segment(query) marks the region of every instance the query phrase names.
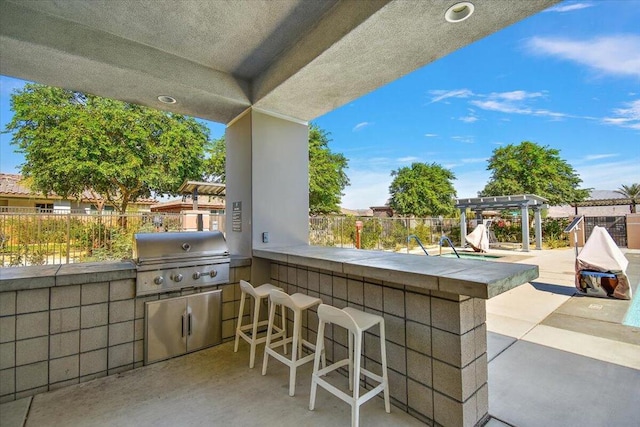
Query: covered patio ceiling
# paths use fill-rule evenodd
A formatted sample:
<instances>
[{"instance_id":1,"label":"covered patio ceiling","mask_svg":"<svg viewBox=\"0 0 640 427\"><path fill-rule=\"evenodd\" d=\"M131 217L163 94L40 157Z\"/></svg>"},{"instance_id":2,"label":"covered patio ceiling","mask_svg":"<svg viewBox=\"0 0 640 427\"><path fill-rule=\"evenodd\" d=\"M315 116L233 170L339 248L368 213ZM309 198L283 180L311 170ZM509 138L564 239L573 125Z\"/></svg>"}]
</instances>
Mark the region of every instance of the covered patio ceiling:
<instances>
[{"instance_id":1,"label":"covered patio ceiling","mask_svg":"<svg viewBox=\"0 0 640 427\"><path fill-rule=\"evenodd\" d=\"M250 106L305 122L330 111L439 58L554 4L558 0L474 0L475 11L467 20L454 23L445 21L445 12L456 1L369 0L322 0L178 1L162 0L108 1L0 0L0 73L6 75L190 115L226 124ZM175 98L175 103L166 105L157 99L162 95Z\"/></svg>"}]
</instances>

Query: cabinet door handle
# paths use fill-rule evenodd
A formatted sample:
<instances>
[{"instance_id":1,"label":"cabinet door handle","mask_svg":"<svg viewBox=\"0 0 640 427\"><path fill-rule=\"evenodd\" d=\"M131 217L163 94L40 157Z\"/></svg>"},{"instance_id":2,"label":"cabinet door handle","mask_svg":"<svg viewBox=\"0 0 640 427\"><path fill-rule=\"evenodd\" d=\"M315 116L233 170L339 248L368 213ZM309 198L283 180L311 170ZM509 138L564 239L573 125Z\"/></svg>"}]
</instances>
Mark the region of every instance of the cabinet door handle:
<instances>
[{"instance_id":1,"label":"cabinet door handle","mask_svg":"<svg viewBox=\"0 0 640 427\"><path fill-rule=\"evenodd\" d=\"M183 314L181 317L181 337L183 337L185 336L184 332L185 328L185 317Z\"/></svg>"},{"instance_id":2,"label":"cabinet door handle","mask_svg":"<svg viewBox=\"0 0 640 427\"><path fill-rule=\"evenodd\" d=\"M190 336L192 332L192 315L190 312L188 315L188 335Z\"/></svg>"}]
</instances>

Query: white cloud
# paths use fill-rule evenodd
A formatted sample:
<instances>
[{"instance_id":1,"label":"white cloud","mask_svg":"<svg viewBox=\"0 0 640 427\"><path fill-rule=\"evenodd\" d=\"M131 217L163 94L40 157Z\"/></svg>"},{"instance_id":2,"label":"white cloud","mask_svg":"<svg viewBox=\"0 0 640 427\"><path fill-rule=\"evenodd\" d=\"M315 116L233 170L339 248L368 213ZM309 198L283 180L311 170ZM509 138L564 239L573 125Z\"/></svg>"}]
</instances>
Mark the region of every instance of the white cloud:
<instances>
[{"instance_id":1,"label":"white cloud","mask_svg":"<svg viewBox=\"0 0 640 427\"><path fill-rule=\"evenodd\" d=\"M373 124L372 122L365 122L367 121L359 123L351 130L355 132L360 130L364 128Z\"/></svg>"},{"instance_id":2,"label":"white cloud","mask_svg":"<svg viewBox=\"0 0 640 427\"><path fill-rule=\"evenodd\" d=\"M456 141L464 143L471 144L475 143L474 137L472 136L453 136L450 138Z\"/></svg>"},{"instance_id":3,"label":"white cloud","mask_svg":"<svg viewBox=\"0 0 640 427\"><path fill-rule=\"evenodd\" d=\"M473 96L473 92L468 89L458 89L454 90L432 90L428 92L433 96L430 103L434 103L442 101L449 98L467 98Z\"/></svg>"},{"instance_id":4,"label":"white cloud","mask_svg":"<svg viewBox=\"0 0 640 427\"><path fill-rule=\"evenodd\" d=\"M398 162L403 163L409 163L416 162L420 161L420 158L413 156L409 156L405 157L402 157L397 159Z\"/></svg>"},{"instance_id":5,"label":"white cloud","mask_svg":"<svg viewBox=\"0 0 640 427\"><path fill-rule=\"evenodd\" d=\"M435 137L439 136L436 134L428 133L423 136L427 137Z\"/></svg>"},{"instance_id":6,"label":"white cloud","mask_svg":"<svg viewBox=\"0 0 640 427\"><path fill-rule=\"evenodd\" d=\"M618 117L606 117L601 120L606 124L613 125L634 129L640 130L640 99L625 104L627 108L619 108L614 110L613 113Z\"/></svg>"},{"instance_id":7,"label":"white cloud","mask_svg":"<svg viewBox=\"0 0 640 427\"><path fill-rule=\"evenodd\" d=\"M506 92L498 93L492 93L488 96L491 98L500 99L507 101L521 101L527 99L536 98L544 96L542 92L528 92L521 90Z\"/></svg>"},{"instance_id":8,"label":"white cloud","mask_svg":"<svg viewBox=\"0 0 640 427\"><path fill-rule=\"evenodd\" d=\"M473 116L466 116L464 117L460 117L459 120L465 123L473 123L477 121L478 119L477 117Z\"/></svg>"},{"instance_id":9,"label":"white cloud","mask_svg":"<svg viewBox=\"0 0 640 427\"><path fill-rule=\"evenodd\" d=\"M534 108L529 104L539 98L545 97L545 92L530 92L518 90L516 91L491 93L487 95L480 95L481 99L471 100L471 104L484 110L493 111L510 114L533 115L531 116L547 117L557 121L566 118L577 118L569 114L542 109Z\"/></svg>"},{"instance_id":10,"label":"white cloud","mask_svg":"<svg viewBox=\"0 0 640 427\"><path fill-rule=\"evenodd\" d=\"M341 206L350 209L356 209L367 208L371 206L380 206L384 205L389 197L388 189L392 179L389 172L381 172L361 170L354 170L350 169L348 174L351 184L344 191Z\"/></svg>"},{"instance_id":11,"label":"white cloud","mask_svg":"<svg viewBox=\"0 0 640 427\"><path fill-rule=\"evenodd\" d=\"M582 188L593 188L599 190L610 190L619 188L623 184L627 182L640 182L640 169L638 165L640 158L636 158L617 162L599 163L582 166L575 166L576 171L580 176L583 181L581 185Z\"/></svg>"},{"instance_id":12,"label":"white cloud","mask_svg":"<svg viewBox=\"0 0 640 427\"><path fill-rule=\"evenodd\" d=\"M564 3L560 5L554 6L543 11L545 12L554 12L561 13L584 9L594 6L594 4L587 2L580 2L576 3Z\"/></svg>"},{"instance_id":13,"label":"white cloud","mask_svg":"<svg viewBox=\"0 0 640 427\"><path fill-rule=\"evenodd\" d=\"M490 172L483 169L484 170L475 170L460 174L456 173L457 178L454 182L454 187L456 190L458 198L472 197L477 197L477 193L483 189L487 182L490 176Z\"/></svg>"},{"instance_id":14,"label":"white cloud","mask_svg":"<svg viewBox=\"0 0 640 427\"><path fill-rule=\"evenodd\" d=\"M467 164L475 163L479 163L486 162L488 159L485 157L481 158L469 158L461 159L462 163Z\"/></svg>"},{"instance_id":15,"label":"white cloud","mask_svg":"<svg viewBox=\"0 0 640 427\"><path fill-rule=\"evenodd\" d=\"M615 154L611 153L613 154L596 154L588 155L584 157L584 160L587 161L599 160L607 158L615 157L619 156L619 154Z\"/></svg>"},{"instance_id":16,"label":"white cloud","mask_svg":"<svg viewBox=\"0 0 640 427\"><path fill-rule=\"evenodd\" d=\"M640 77L640 35L617 35L615 36L602 36L587 40L574 40L562 38L540 37L533 37L527 41L527 47L536 54L553 56L580 64L588 67L603 74Z\"/></svg>"}]
</instances>

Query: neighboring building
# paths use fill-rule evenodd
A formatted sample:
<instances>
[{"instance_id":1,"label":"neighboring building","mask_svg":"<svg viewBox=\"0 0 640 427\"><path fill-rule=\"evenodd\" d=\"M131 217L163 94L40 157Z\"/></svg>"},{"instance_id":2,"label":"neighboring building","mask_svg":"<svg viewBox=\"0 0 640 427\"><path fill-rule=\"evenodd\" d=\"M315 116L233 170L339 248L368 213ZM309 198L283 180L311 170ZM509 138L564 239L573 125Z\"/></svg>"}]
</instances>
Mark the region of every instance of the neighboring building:
<instances>
[{"instance_id":1,"label":"neighboring building","mask_svg":"<svg viewBox=\"0 0 640 427\"><path fill-rule=\"evenodd\" d=\"M548 217L560 218L581 215L590 217L599 216L623 216L631 213L630 207L631 203L630 199L624 197L623 195L611 190L592 190L589 197L585 201L577 203L557 206L550 206L548 213Z\"/></svg>"},{"instance_id":2,"label":"neighboring building","mask_svg":"<svg viewBox=\"0 0 640 427\"><path fill-rule=\"evenodd\" d=\"M388 205L383 205L385 206L374 206L370 207L373 213L374 218L375 217L392 217L394 216L394 212L392 208Z\"/></svg>"},{"instance_id":3,"label":"neighboring building","mask_svg":"<svg viewBox=\"0 0 640 427\"><path fill-rule=\"evenodd\" d=\"M21 211L68 212L72 211L76 212L81 211L88 213L97 211L97 206L103 199L98 195L86 190L79 200L64 199L60 196L53 194L45 196L40 193L34 193L24 184L22 175L18 174L14 174L0 173L0 211L4 212ZM156 203L156 199L139 199L138 201L129 205L129 211L135 211L149 212L152 204ZM103 211L111 211L116 210L112 205L105 204Z\"/></svg>"},{"instance_id":4,"label":"neighboring building","mask_svg":"<svg viewBox=\"0 0 640 427\"><path fill-rule=\"evenodd\" d=\"M172 200L152 205L150 206L151 212L172 213L180 213L184 211L193 210L194 206L193 200L191 196L185 196L180 199ZM198 201L197 210L209 212L215 214L225 214L225 200L223 197L207 196L199 196Z\"/></svg>"},{"instance_id":5,"label":"neighboring building","mask_svg":"<svg viewBox=\"0 0 640 427\"><path fill-rule=\"evenodd\" d=\"M366 217L370 217L374 216L373 214L373 210L371 209L354 209L340 208L341 215L354 216Z\"/></svg>"}]
</instances>

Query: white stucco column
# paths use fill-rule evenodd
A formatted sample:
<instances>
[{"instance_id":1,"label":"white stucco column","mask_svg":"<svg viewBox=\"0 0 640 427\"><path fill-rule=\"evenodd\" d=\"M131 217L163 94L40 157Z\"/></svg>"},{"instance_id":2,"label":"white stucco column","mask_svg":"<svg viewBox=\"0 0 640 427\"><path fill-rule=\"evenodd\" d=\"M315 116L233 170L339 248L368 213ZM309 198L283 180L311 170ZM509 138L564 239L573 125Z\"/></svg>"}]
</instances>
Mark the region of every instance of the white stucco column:
<instances>
[{"instance_id":1,"label":"white stucco column","mask_svg":"<svg viewBox=\"0 0 640 427\"><path fill-rule=\"evenodd\" d=\"M466 246L466 242L465 238L467 234L466 213L466 208L461 208L460 211L460 219L461 241L461 247L465 247Z\"/></svg>"},{"instance_id":2,"label":"white stucco column","mask_svg":"<svg viewBox=\"0 0 640 427\"><path fill-rule=\"evenodd\" d=\"M530 240L529 235L529 227L528 220L529 222L528 207L527 203L521 206L521 214L522 236L522 250L526 252L530 251L529 250L529 244Z\"/></svg>"},{"instance_id":3,"label":"white stucco column","mask_svg":"<svg viewBox=\"0 0 640 427\"><path fill-rule=\"evenodd\" d=\"M542 247L542 225L541 210L538 206L538 208L534 208L534 215L535 231L536 249L541 251Z\"/></svg>"},{"instance_id":4,"label":"white stucco column","mask_svg":"<svg viewBox=\"0 0 640 427\"><path fill-rule=\"evenodd\" d=\"M251 256L254 248L283 246L308 243L308 193L309 189L308 164L308 124L304 122L250 109L229 123L226 130L226 228L227 242L232 255ZM259 285L261 280L267 280L269 274L254 260L251 279Z\"/></svg>"}]
</instances>

